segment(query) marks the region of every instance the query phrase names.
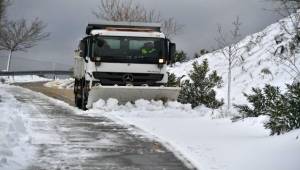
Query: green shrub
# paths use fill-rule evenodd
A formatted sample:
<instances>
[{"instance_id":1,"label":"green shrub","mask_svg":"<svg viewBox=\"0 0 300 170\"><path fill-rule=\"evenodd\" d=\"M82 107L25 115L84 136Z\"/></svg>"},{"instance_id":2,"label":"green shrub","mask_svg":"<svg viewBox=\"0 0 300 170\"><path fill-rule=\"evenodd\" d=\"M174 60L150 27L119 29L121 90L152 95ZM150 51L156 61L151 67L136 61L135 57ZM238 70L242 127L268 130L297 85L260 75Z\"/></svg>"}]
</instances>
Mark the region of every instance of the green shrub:
<instances>
[{"instance_id":1,"label":"green shrub","mask_svg":"<svg viewBox=\"0 0 300 170\"><path fill-rule=\"evenodd\" d=\"M168 78L167 87L175 87L180 85L180 82L174 73L169 73L168 71L167 75L168 73Z\"/></svg>"},{"instance_id":2,"label":"green shrub","mask_svg":"<svg viewBox=\"0 0 300 170\"><path fill-rule=\"evenodd\" d=\"M251 95L244 93L244 95L247 99L252 105L253 110L247 105L235 105L235 106L239 111L241 114L243 118L248 117L256 117L262 115L263 115L266 113L266 109L264 104L266 99L261 89L256 88L252 88L252 91L255 93Z\"/></svg>"},{"instance_id":3,"label":"green shrub","mask_svg":"<svg viewBox=\"0 0 300 170\"><path fill-rule=\"evenodd\" d=\"M221 87L222 85L222 77L218 76L216 71L213 71L211 74L207 75L209 71L208 61L204 60L202 64L200 65L196 62L193 63L193 69L190 73L189 76L191 80L186 80L182 85L182 89L179 96L178 101L182 103L189 103L193 106L191 107L196 107L201 105L205 105L207 107L215 109L220 107L224 104L223 100L220 101L216 99L216 93L214 89L216 87Z\"/></svg>"},{"instance_id":4,"label":"green shrub","mask_svg":"<svg viewBox=\"0 0 300 170\"><path fill-rule=\"evenodd\" d=\"M287 93L282 94L279 87L275 87L270 85L266 85L262 90L257 88L254 88L251 90L255 93L250 95L244 94L247 99L252 106L244 105L237 105L235 106L239 111L243 118L248 117L256 117L262 115L266 115L270 117L269 121L265 123L265 127L271 130L271 135L277 134L278 135L295 129L300 128L300 82L292 85L287 85Z\"/></svg>"},{"instance_id":5,"label":"green shrub","mask_svg":"<svg viewBox=\"0 0 300 170\"><path fill-rule=\"evenodd\" d=\"M187 61L187 54L183 51L176 51L175 58L175 62L181 62L179 63Z\"/></svg>"}]
</instances>

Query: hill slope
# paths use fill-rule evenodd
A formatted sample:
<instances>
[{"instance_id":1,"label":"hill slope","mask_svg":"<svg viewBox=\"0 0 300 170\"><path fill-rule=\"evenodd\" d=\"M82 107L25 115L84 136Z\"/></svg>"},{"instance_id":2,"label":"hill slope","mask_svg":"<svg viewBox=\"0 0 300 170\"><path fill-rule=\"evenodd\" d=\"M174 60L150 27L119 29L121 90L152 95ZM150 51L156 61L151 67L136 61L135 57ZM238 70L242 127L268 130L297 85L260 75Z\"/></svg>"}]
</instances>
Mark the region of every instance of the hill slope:
<instances>
[{"instance_id":1,"label":"hill slope","mask_svg":"<svg viewBox=\"0 0 300 170\"><path fill-rule=\"evenodd\" d=\"M286 83L292 83L296 74L289 69L289 68L280 64L273 59L275 59L274 52L281 46L287 46L292 40L292 35L288 34L282 26L283 24L290 31L292 31L292 26L289 18L285 18L271 25L262 31L249 36L239 42L238 45L241 49L238 53L245 59L242 65L232 69L232 102L236 104L244 103L246 100L242 93L244 92L249 93L252 87L264 87L265 84L270 84L280 86L283 91ZM196 61L201 63L204 58L208 59L211 70L217 70L218 74L222 75L224 83L224 85L221 89L217 89L218 97L226 99L227 93L227 61L219 50L215 52L207 54L199 58L183 63L176 63L174 67L169 68L169 72L173 73L177 76L180 77L189 73L192 67L192 63ZM297 64L300 69L300 53L296 54L298 59ZM276 43L278 39L282 42Z\"/></svg>"}]
</instances>

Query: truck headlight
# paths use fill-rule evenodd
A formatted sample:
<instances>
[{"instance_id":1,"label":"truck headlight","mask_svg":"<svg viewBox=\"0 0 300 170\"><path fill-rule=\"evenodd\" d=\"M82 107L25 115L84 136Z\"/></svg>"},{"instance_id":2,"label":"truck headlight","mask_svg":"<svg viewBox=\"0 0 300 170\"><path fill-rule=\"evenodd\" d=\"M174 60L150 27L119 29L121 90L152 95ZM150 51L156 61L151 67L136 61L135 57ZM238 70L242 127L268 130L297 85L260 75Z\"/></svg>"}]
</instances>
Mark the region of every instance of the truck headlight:
<instances>
[{"instance_id":1,"label":"truck headlight","mask_svg":"<svg viewBox=\"0 0 300 170\"><path fill-rule=\"evenodd\" d=\"M100 62L101 61L101 57L97 57L95 58L96 62Z\"/></svg>"},{"instance_id":2,"label":"truck headlight","mask_svg":"<svg viewBox=\"0 0 300 170\"><path fill-rule=\"evenodd\" d=\"M159 64L163 64L164 63L164 59L159 59Z\"/></svg>"}]
</instances>

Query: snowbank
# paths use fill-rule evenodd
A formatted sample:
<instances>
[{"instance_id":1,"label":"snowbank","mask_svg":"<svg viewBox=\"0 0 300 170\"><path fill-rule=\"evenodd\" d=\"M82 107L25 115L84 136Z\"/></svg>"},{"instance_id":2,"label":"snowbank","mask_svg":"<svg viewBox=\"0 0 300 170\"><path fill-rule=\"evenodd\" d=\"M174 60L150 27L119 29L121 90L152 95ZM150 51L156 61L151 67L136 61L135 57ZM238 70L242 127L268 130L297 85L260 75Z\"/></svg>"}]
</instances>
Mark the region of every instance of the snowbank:
<instances>
[{"instance_id":1,"label":"snowbank","mask_svg":"<svg viewBox=\"0 0 300 170\"><path fill-rule=\"evenodd\" d=\"M34 153L32 146L29 144L30 140L30 136L28 130L29 125L24 114L30 112L30 106L26 106L26 105L18 101L9 93L4 90L4 87L8 87L5 85L0 85L0 169L6 170L12 170L24 168L28 163L29 159L31 158Z\"/></svg>"},{"instance_id":2,"label":"snowbank","mask_svg":"<svg viewBox=\"0 0 300 170\"><path fill-rule=\"evenodd\" d=\"M108 113L108 115L112 114L114 115L129 117L148 117L146 116L152 117L156 115L160 117L173 117L174 115L179 116L186 117L203 115L208 113L212 113L210 109L199 111L201 109L197 110L192 109L190 104L183 104L176 102L168 102L164 105L162 101L149 101L141 99L136 101L135 100L135 104L129 103L128 101L128 103L124 105L120 105L118 104L118 100L114 99L110 99L106 102L100 99L100 100L94 103L92 108L97 110L97 114L104 114ZM206 111L209 110L209 112Z\"/></svg>"},{"instance_id":3,"label":"snowbank","mask_svg":"<svg viewBox=\"0 0 300 170\"><path fill-rule=\"evenodd\" d=\"M59 79L45 83L44 86L49 87L61 89L72 89L74 86L74 79L72 78L68 78L70 79Z\"/></svg>"},{"instance_id":4,"label":"snowbank","mask_svg":"<svg viewBox=\"0 0 300 170\"><path fill-rule=\"evenodd\" d=\"M269 136L270 132L263 127L263 123L269 118L267 117L250 118L234 123L228 118L218 119L212 119L213 110L205 108L200 108L192 109L190 105L186 105L175 102L170 102L164 105L163 102L139 100L134 104L128 103L125 105L118 105L118 101L114 99L110 99L106 102L100 100L93 105L93 109L84 113L93 116L106 116L114 120L128 124L134 125L145 131L152 136L157 137L170 148L176 151L177 155L183 154L183 158L188 158L197 168L208 170L276 170L298 170L300 166L300 130L296 130L281 136Z\"/></svg>"},{"instance_id":5,"label":"snowbank","mask_svg":"<svg viewBox=\"0 0 300 170\"><path fill-rule=\"evenodd\" d=\"M39 76L33 75L31 76L8 76L10 77L6 76L0 76L0 85L2 81L6 83L20 83L33 82L37 82L50 81L51 79L44 78Z\"/></svg>"}]
</instances>

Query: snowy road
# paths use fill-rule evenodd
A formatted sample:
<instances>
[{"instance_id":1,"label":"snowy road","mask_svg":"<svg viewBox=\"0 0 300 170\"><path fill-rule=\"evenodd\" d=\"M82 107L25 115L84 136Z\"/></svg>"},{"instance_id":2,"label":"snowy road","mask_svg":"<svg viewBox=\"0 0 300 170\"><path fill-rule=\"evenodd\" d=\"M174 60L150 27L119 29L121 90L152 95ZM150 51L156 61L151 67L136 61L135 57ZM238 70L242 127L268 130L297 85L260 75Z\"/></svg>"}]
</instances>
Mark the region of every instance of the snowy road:
<instances>
[{"instance_id":1,"label":"snowy road","mask_svg":"<svg viewBox=\"0 0 300 170\"><path fill-rule=\"evenodd\" d=\"M91 117L75 114L78 110L54 102L45 97L20 88L9 87L5 90L14 95L18 101L34 106L36 111L28 114L31 126L32 136L31 142L37 149L37 154L33 161L35 163L24 169L33 170L56 169L89 169L93 170L100 169L120 169L137 170L141 169L150 170L187 169L184 164L175 157L173 153L169 151L163 146L157 142L142 136L132 134L133 127L125 127L117 124L105 117Z\"/></svg>"}]
</instances>

